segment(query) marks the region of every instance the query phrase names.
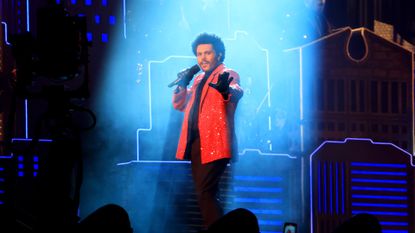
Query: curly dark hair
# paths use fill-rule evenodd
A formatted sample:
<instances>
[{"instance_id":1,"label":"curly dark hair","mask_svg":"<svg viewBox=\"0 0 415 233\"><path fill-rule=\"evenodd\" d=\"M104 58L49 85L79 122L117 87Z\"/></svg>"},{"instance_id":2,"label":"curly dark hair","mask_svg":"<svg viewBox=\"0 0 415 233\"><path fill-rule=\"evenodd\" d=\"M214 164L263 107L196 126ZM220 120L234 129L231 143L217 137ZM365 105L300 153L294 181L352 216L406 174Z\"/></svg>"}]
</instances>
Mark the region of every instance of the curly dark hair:
<instances>
[{"instance_id":1,"label":"curly dark hair","mask_svg":"<svg viewBox=\"0 0 415 233\"><path fill-rule=\"evenodd\" d=\"M214 34L202 33L203 34L199 34L192 44L192 50L195 56L196 54L197 46L201 44L212 44L213 48L215 51L217 55L221 54L220 59L219 61L222 62L224 61L225 55L225 46L221 38Z\"/></svg>"}]
</instances>

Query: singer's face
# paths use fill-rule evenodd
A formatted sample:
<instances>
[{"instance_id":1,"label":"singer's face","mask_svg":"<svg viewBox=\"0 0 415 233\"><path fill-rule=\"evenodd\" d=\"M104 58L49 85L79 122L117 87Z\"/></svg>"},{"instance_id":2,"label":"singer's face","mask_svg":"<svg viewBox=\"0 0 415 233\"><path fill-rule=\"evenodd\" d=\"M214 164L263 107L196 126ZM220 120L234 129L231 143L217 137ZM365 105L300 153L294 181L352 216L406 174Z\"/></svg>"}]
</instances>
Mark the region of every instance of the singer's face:
<instances>
[{"instance_id":1,"label":"singer's face","mask_svg":"<svg viewBox=\"0 0 415 233\"><path fill-rule=\"evenodd\" d=\"M197 60L200 67L204 72L210 71L216 67L218 63L218 59L215 51L213 48L212 44L201 44L197 46L196 51Z\"/></svg>"}]
</instances>

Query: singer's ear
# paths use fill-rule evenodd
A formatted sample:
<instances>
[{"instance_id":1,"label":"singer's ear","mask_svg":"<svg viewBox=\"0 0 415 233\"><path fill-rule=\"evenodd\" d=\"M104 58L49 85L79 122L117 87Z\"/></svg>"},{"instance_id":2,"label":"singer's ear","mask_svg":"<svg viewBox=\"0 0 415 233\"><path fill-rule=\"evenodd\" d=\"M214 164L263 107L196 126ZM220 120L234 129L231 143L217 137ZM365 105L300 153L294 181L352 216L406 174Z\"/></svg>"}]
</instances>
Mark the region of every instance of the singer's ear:
<instances>
[{"instance_id":1,"label":"singer's ear","mask_svg":"<svg viewBox=\"0 0 415 233\"><path fill-rule=\"evenodd\" d=\"M217 59L219 62L221 60L222 54L223 53L219 53Z\"/></svg>"}]
</instances>

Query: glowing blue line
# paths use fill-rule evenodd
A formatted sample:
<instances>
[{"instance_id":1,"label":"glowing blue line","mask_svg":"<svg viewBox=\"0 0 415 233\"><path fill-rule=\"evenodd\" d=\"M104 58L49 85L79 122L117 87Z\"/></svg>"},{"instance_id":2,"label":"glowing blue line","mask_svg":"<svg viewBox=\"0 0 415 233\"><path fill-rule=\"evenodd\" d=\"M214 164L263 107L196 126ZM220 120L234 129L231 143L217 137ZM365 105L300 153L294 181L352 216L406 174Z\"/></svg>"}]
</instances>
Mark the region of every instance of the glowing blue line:
<instances>
[{"instance_id":1,"label":"glowing blue line","mask_svg":"<svg viewBox=\"0 0 415 233\"><path fill-rule=\"evenodd\" d=\"M294 156L290 156L292 155L281 153L283 154L277 153L271 153L261 152L261 150L260 149L246 148L241 152L237 154L242 155L243 155L247 153L248 152L256 152L260 155L272 156L276 156L287 157L292 159L296 159L298 157Z\"/></svg>"},{"instance_id":2,"label":"glowing blue line","mask_svg":"<svg viewBox=\"0 0 415 233\"><path fill-rule=\"evenodd\" d=\"M250 209L250 211L251 211L255 214L262 214L277 215L281 215L283 211L278 209Z\"/></svg>"},{"instance_id":3,"label":"glowing blue line","mask_svg":"<svg viewBox=\"0 0 415 233\"><path fill-rule=\"evenodd\" d=\"M408 213L404 212L393 212L377 211L369 211L359 210L355 210L357 211L352 211L352 213L353 215L361 213L367 213L375 215L382 215L399 216L408 216Z\"/></svg>"},{"instance_id":4,"label":"glowing blue line","mask_svg":"<svg viewBox=\"0 0 415 233\"><path fill-rule=\"evenodd\" d=\"M409 231L407 230L382 230L382 233L409 233Z\"/></svg>"},{"instance_id":5,"label":"glowing blue line","mask_svg":"<svg viewBox=\"0 0 415 233\"><path fill-rule=\"evenodd\" d=\"M309 188L310 196L309 194L310 202L310 227L312 233L313 231L313 208L314 208L313 203L313 183L312 162L311 158L310 156L309 169L309 176L310 178L309 185L310 183ZM318 180L317 178L318 184L318 188L317 192L318 198L318 213L320 213L320 182L319 184L320 176L320 163L321 162L317 161L317 173Z\"/></svg>"},{"instance_id":6,"label":"glowing blue line","mask_svg":"<svg viewBox=\"0 0 415 233\"><path fill-rule=\"evenodd\" d=\"M139 161L135 160L134 160L127 162L123 162L117 163L117 166L123 165L127 165L135 163L156 163L171 164L188 163L190 163L190 161L184 161L170 160L172 161L164 160L143 160Z\"/></svg>"},{"instance_id":7,"label":"glowing blue line","mask_svg":"<svg viewBox=\"0 0 415 233\"><path fill-rule=\"evenodd\" d=\"M281 203L282 201L281 199L277 198L234 198L234 202L241 203Z\"/></svg>"},{"instance_id":8,"label":"glowing blue line","mask_svg":"<svg viewBox=\"0 0 415 233\"><path fill-rule=\"evenodd\" d=\"M393 204L375 203L360 203L352 202L352 206L369 207L376 207L393 208L408 208L408 205L406 204Z\"/></svg>"},{"instance_id":9,"label":"glowing blue line","mask_svg":"<svg viewBox=\"0 0 415 233\"><path fill-rule=\"evenodd\" d=\"M3 21L1 22L4 26L5 30L4 40L6 44L7 45L11 45L8 41L8 33L7 29L8 31L7 24L7 23Z\"/></svg>"},{"instance_id":10,"label":"glowing blue line","mask_svg":"<svg viewBox=\"0 0 415 233\"><path fill-rule=\"evenodd\" d=\"M332 164L330 161L329 166L329 174L330 190L330 214L334 213L333 212L333 191L332 176Z\"/></svg>"},{"instance_id":11,"label":"glowing blue line","mask_svg":"<svg viewBox=\"0 0 415 233\"><path fill-rule=\"evenodd\" d=\"M386 183L401 184L405 184L408 182L405 180L395 180L379 179L364 179L356 178L352 178L351 182L371 183Z\"/></svg>"},{"instance_id":12,"label":"glowing blue line","mask_svg":"<svg viewBox=\"0 0 415 233\"><path fill-rule=\"evenodd\" d=\"M24 102L25 104L25 137L27 140L28 136L28 101L26 98Z\"/></svg>"},{"instance_id":13,"label":"glowing blue line","mask_svg":"<svg viewBox=\"0 0 415 233\"><path fill-rule=\"evenodd\" d=\"M28 138L12 138L12 142L17 141L31 141L34 139ZM50 139L38 139L39 142L51 142L54 140Z\"/></svg>"},{"instance_id":14,"label":"glowing blue line","mask_svg":"<svg viewBox=\"0 0 415 233\"><path fill-rule=\"evenodd\" d=\"M336 214L339 214L339 200L338 181L339 180L338 177L338 164L336 161L335 166L335 178L336 188L335 186L336 192L335 190L336 196Z\"/></svg>"},{"instance_id":15,"label":"glowing blue line","mask_svg":"<svg viewBox=\"0 0 415 233\"><path fill-rule=\"evenodd\" d=\"M0 159L9 159L13 158L14 155L2 155L1 154Z\"/></svg>"},{"instance_id":16,"label":"glowing blue line","mask_svg":"<svg viewBox=\"0 0 415 233\"><path fill-rule=\"evenodd\" d=\"M326 167L326 162L324 162L323 165L323 188L324 192L323 190L324 199L323 197L324 203L324 213L327 213L327 176L326 172L327 174Z\"/></svg>"},{"instance_id":17,"label":"glowing blue line","mask_svg":"<svg viewBox=\"0 0 415 233\"><path fill-rule=\"evenodd\" d=\"M382 233L408 233L408 231L406 230L382 230Z\"/></svg>"},{"instance_id":18,"label":"glowing blue line","mask_svg":"<svg viewBox=\"0 0 415 233\"><path fill-rule=\"evenodd\" d=\"M357 170L353 170L352 169L351 174L368 175L380 175L397 176L405 176L408 174L405 172L389 172L373 171Z\"/></svg>"},{"instance_id":19,"label":"glowing blue line","mask_svg":"<svg viewBox=\"0 0 415 233\"><path fill-rule=\"evenodd\" d=\"M266 220L258 220L259 225L268 225L275 226L282 225L282 221Z\"/></svg>"},{"instance_id":20,"label":"glowing blue line","mask_svg":"<svg viewBox=\"0 0 415 233\"><path fill-rule=\"evenodd\" d=\"M322 163L318 162L317 167L317 174L318 172L317 177L318 177L317 181L317 185L318 189L317 188L318 202L318 213L321 213L321 164Z\"/></svg>"},{"instance_id":21,"label":"glowing blue line","mask_svg":"<svg viewBox=\"0 0 415 233\"><path fill-rule=\"evenodd\" d=\"M124 36L125 40L127 38L126 29L126 0L123 0L123 28Z\"/></svg>"},{"instance_id":22,"label":"glowing blue line","mask_svg":"<svg viewBox=\"0 0 415 233\"><path fill-rule=\"evenodd\" d=\"M252 181L264 181L279 182L283 180L281 177L274 177L256 176L234 176L234 180Z\"/></svg>"},{"instance_id":23,"label":"glowing blue line","mask_svg":"<svg viewBox=\"0 0 415 233\"><path fill-rule=\"evenodd\" d=\"M374 167L381 167L398 168L405 168L407 167L406 164L395 164L379 163L367 163L357 162L353 162L352 161L351 166L357 166Z\"/></svg>"},{"instance_id":24,"label":"glowing blue line","mask_svg":"<svg viewBox=\"0 0 415 233\"><path fill-rule=\"evenodd\" d=\"M413 160L413 156L409 153L401 148L392 143L384 142L375 142L371 139L367 138L346 138L342 141L327 140L320 144L310 155L310 161L314 155L326 144L330 144L328 143L335 144L344 144L348 142L349 141L367 141L374 145L378 145L391 146L397 149L405 154L409 157L411 166L414 167L415 167L414 161Z\"/></svg>"},{"instance_id":25,"label":"glowing blue line","mask_svg":"<svg viewBox=\"0 0 415 233\"><path fill-rule=\"evenodd\" d=\"M409 225L408 222L389 222L383 221L385 222L380 222L381 225L388 226L407 226Z\"/></svg>"},{"instance_id":26,"label":"glowing blue line","mask_svg":"<svg viewBox=\"0 0 415 233\"><path fill-rule=\"evenodd\" d=\"M397 200L407 200L407 197L405 196L386 196L370 195L352 195L352 198L356 198L356 199L360 198L365 199L380 199Z\"/></svg>"},{"instance_id":27,"label":"glowing blue line","mask_svg":"<svg viewBox=\"0 0 415 233\"><path fill-rule=\"evenodd\" d=\"M256 113L258 113L260 110L262 106L266 99L267 100L269 97L269 92L267 92L261 101L256 109Z\"/></svg>"},{"instance_id":28,"label":"glowing blue line","mask_svg":"<svg viewBox=\"0 0 415 233\"><path fill-rule=\"evenodd\" d=\"M29 15L30 11L29 0L26 0L26 13L27 29L28 33L30 30L30 13Z\"/></svg>"},{"instance_id":29,"label":"glowing blue line","mask_svg":"<svg viewBox=\"0 0 415 233\"><path fill-rule=\"evenodd\" d=\"M303 128L304 113L303 90L303 74L302 65L303 67L302 60L302 50L300 47L299 54L299 86L300 90L299 91L299 100L300 104L299 108L300 112L300 149L303 153L304 149L304 128Z\"/></svg>"},{"instance_id":30,"label":"glowing blue line","mask_svg":"<svg viewBox=\"0 0 415 233\"><path fill-rule=\"evenodd\" d=\"M278 193L282 192L282 188L269 188L255 187L251 187L235 186L234 189L235 192L257 192Z\"/></svg>"},{"instance_id":31,"label":"glowing blue line","mask_svg":"<svg viewBox=\"0 0 415 233\"><path fill-rule=\"evenodd\" d=\"M374 191L382 191L399 192L407 192L407 189L405 188L391 188L375 187L364 187L356 186L352 186L352 190L357 190Z\"/></svg>"},{"instance_id":32,"label":"glowing blue line","mask_svg":"<svg viewBox=\"0 0 415 233\"><path fill-rule=\"evenodd\" d=\"M341 166L341 174L342 178L341 176L342 186L342 214L346 213L345 212L345 178L344 171L345 173L344 168L344 163L342 163Z\"/></svg>"}]
</instances>

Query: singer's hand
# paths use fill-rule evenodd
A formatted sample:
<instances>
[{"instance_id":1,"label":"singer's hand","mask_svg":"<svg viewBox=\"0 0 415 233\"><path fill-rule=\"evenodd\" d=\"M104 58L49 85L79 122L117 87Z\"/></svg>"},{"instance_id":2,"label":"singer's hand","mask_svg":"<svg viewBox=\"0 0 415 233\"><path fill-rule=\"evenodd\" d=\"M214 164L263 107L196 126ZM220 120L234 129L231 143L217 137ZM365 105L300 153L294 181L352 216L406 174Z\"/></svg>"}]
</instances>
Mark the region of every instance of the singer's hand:
<instances>
[{"instance_id":1,"label":"singer's hand","mask_svg":"<svg viewBox=\"0 0 415 233\"><path fill-rule=\"evenodd\" d=\"M227 72L223 72L225 73L220 74L218 78L218 80L216 84L210 83L208 84L213 88L214 88L221 93L224 98L227 99L229 92L229 84L232 82L233 78L233 77L228 78L230 74Z\"/></svg>"},{"instance_id":2,"label":"singer's hand","mask_svg":"<svg viewBox=\"0 0 415 233\"><path fill-rule=\"evenodd\" d=\"M183 77L178 83L178 86L184 87L184 88L188 86L190 82L193 78L194 74L190 72L187 72Z\"/></svg>"}]
</instances>

